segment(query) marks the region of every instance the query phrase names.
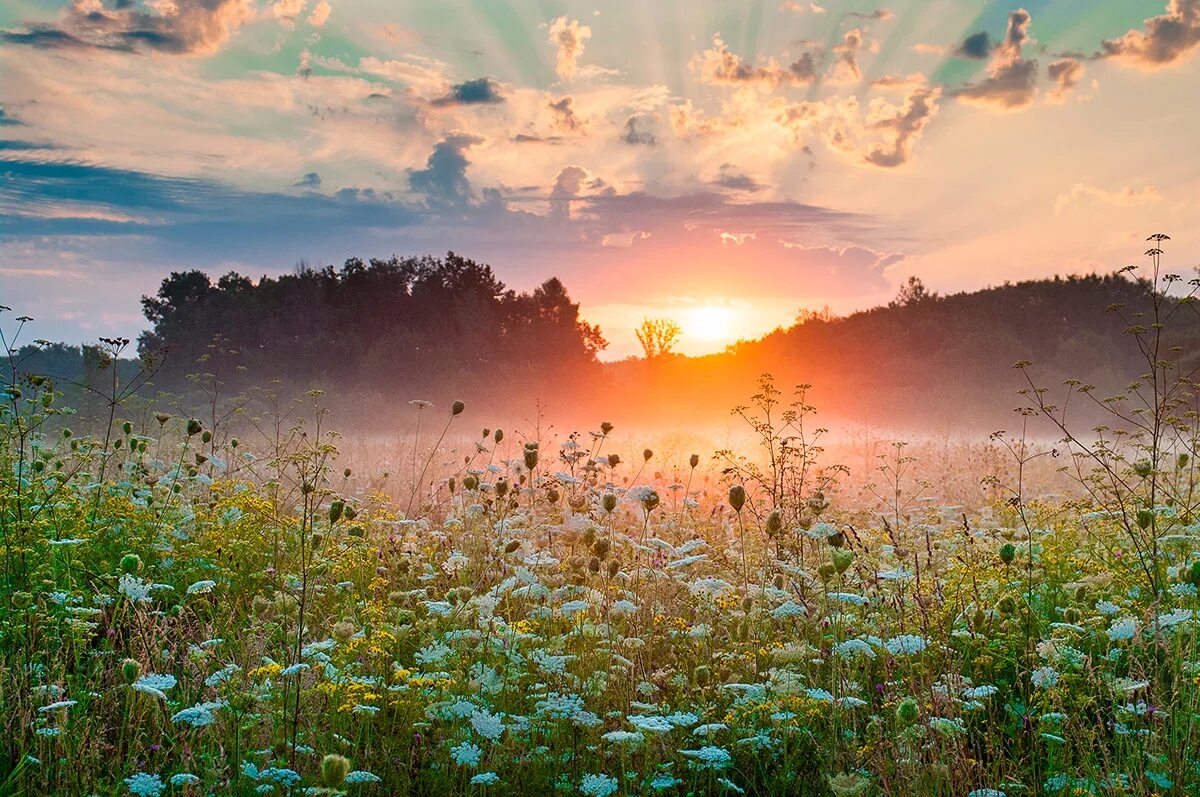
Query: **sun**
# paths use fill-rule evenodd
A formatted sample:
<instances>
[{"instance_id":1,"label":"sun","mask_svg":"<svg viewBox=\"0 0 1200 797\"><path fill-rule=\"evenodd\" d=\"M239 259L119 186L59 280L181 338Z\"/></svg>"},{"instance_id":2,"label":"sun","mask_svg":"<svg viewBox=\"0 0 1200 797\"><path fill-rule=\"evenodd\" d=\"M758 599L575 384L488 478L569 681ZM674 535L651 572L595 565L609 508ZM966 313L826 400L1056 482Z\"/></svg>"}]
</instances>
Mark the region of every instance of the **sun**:
<instances>
[{"instance_id":1,"label":"sun","mask_svg":"<svg viewBox=\"0 0 1200 797\"><path fill-rule=\"evenodd\" d=\"M731 308L718 305L704 305L684 310L681 324L685 336L694 340L711 342L716 341L728 342L732 339L735 314Z\"/></svg>"}]
</instances>

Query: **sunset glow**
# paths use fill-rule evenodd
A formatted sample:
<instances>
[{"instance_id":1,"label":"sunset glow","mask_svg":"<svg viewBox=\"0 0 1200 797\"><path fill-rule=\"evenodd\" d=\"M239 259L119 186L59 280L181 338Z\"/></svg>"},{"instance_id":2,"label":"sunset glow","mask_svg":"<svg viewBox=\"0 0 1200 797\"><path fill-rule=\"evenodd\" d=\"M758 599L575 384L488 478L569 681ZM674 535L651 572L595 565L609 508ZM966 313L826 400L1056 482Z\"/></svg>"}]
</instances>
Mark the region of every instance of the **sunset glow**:
<instances>
[{"instance_id":1,"label":"sunset glow","mask_svg":"<svg viewBox=\"0 0 1200 797\"><path fill-rule=\"evenodd\" d=\"M0 8L0 125L4 146L2 277L10 304L53 294L47 334L78 340L117 328L135 337L142 323L137 297L154 289L162 267L285 274L299 262L340 265L346 258L453 251L486 259L508 285L524 291L551 274L562 278L590 320L603 323L609 360L638 353L632 330L641 318L678 313L690 352L789 323L800 306L865 307L884 301L913 273L941 291L977 288L998 280L1103 270L1122 264L1138 229L1187 223L1200 185L1193 147L1200 106L1186 101L1200 78L1195 0L1096 2L1070 9L978 2L934 5L910 0L883 8L861 3L649 4L634 13L616 3L555 2L548 7L463 0L436 14L424 3L362 4L304 0L108 4L11 2ZM729 307L729 301L753 303L754 313L686 307ZM1152 108L1172 114L1170 124L1147 123ZM1193 242L1183 258L1200 258Z\"/></svg>"}]
</instances>

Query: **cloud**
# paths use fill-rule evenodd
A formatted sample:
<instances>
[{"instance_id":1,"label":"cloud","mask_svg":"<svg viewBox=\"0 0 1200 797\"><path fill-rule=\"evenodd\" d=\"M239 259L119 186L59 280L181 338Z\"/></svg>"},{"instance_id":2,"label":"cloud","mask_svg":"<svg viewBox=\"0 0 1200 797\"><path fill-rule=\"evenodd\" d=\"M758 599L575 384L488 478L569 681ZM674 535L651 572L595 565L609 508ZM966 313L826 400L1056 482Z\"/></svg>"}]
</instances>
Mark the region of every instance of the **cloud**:
<instances>
[{"instance_id":1,"label":"cloud","mask_svg":"<svg viewBox=\"0 0 1200 797\"><path fill-rule=\"evenodd\" d=\"M854 28L845 33L841 44L837 45L832 49L839 55L830 68L829 79L835 82L851 82L861 79L861 72L857 60L857 52L864 46L864 39L862 29Z\"/></svg>"},{"instance_id":2,"label":"cloud","mask_svg":"<svg viewBox=\"0 0 1200 797\"><path fill-rule=\"evenodd\" d=\"M909 160L913 144L918 140L924 128L937 113L940 88L918 88L909 95L904 106L895 113L881 112L868 121L868 128L884 132L890 136L888 143L872 145L863 157L870 165L891 168L901 165Z\"/></svg>"},{"instance_id":3,"label":"cloud","mask_svg":"<svg viewBox=\"0 0 1200 797\"><path fill-rule=\"evenodd\" d=\"M481 77L451 86L448 93L431 101L431 105L439 107L462 105L497 104L504 102L504 97L501 92L499 83L489 77Z\"/></svg>"},{"instance_id":4,"label":"cloud","mask_svg":"<svg viewBox=\"0 0 1200 797\"><path fill-rule=\"evenodd\" d=\"M889 74L870 82L873 88L886 89L910 89L928 84L928 78L923 73L916 72L905 75Z\"/></svg>"},{"instance_id":5,"label":"cloud","mask_svg":"<svg viewBox=\"0 0 1200 797\"><path fill-rule=\"evenodd\" d=\"M647 129L647 125L653 123L653 118L645 115L634 115L627 118L621 138L626 144L635 145L655 146L658 140L652 130Z\"/></svg>"},{"instance_id":6,"label":"cloud","mask_svg":"<svg viewBox=\"0 0 1200 797\"><path fill-rule=\"evenodd\" d=\"M555 100L551 100L547 106L553 115L555 129L565 133L574 133L583 131L585 124L576 114L573 107L573 97L565 96Z\"/></svg>"},{"instance_id":7,"label":"cloud","mask_svg":"<svg viewBox=\"0 0 1200 797\"><path fill-rule=\"evenodd\" d=\"M1129 30L1122 37L1103 41L1101 54L1141 68L1152 69L1169 66L1187 57L1200 42L1200 0L1170 0L1164 14L1144 19L1144 30Z\"/></svg>"},{"instance_id":8,"label":"cloud","mask_svg":"<svg viewBox=\"0 0 1200 797\"><path fill-rule=\"evenodd\" d=\"M465 173L470 163L465 154L473 146L483 142L480 137L465 134L449 135L436 144L426 163L426 168L421 170L409 170L409 184L413 191L424 195L431 205L456 205L469 202L472 197L471 187Z\"/></svg>"},{"instance_id":9,"label":"cloud","mask_svg":"<svg viewBox=\"0 0 1200 797\"><path fill-rule=\"evenodd\" d=\"M0 106L0 127L5 126L18 126L22 124L19 120L9 114L3 106Z\"/></svg>"},{"instance_id":10,"label":"cloud","mask_svg":"<svg viewBox=\"0 0 1200 797\"><path fill-rule=\"evenodd\" d=\"M996 46L987 77L978 83L965 86L954 92L955 96L963 101L1001 109L1017 109L1026 107L1031 104L1037 92L1036 82L1038 72L1036 59L1022 59L1022 48L1028 37L1028 30L1032 20L1029 12L1023 8L1010 12L1008 26L1004 40Z\"/></svg>"},{"instance_id":11,"label":"cloud","mask_svg":"<svg viewBox=\"0 0 1200 797\"><path fill-rule=\"evenodd\" d=\"M292 187L311 189L319 188L322 182L321 178L317 172L308 172L300 180L294 183Z\"/></svg>"},{"instance_id":12,"label":"cloud","mask_svg":"<svg viewBox=\"0 0 1200 797\"><path fill-rule=\"evenodd\" d=\"M331 12L331 7L328 0L318 0L312 11L307 19L308 24L314 27L321 27L325 24L329 17Z\"/></svg>"},{"instance_id":13,"label":"cloud","mask_svg":"<svg viewBox=\"0 0 1200 797\"><path fill-rule=\"evenodd\" d=\"M847 18L854 18L866 20L875 20L886 21L892 19L894 15L888 8L882 8L868 13L852 11L847 14Z\"/></svg>"},{"instance_id":14,"label":"cloud","mask_svg":"<svg viewBox=\"0 0 1200 797\"><path fill-rule=\"evenodd\" d=\"M1124 187L1117 190L1109 190L1083 183L1076 183L1068 190L1059 194L1055 202L1055 212L1059 213L1069 206L1083 200L1088 200L1118 207L1129 207L1160 202L1161 196L1155 187L1150 185L1140 188Z\"/></svg>"},{"instance_id":15,"label":"cloud","mask_svg":"<svg viewBox=\"0 0 1200 797\"><path fill-rule=\"evenodd\" d=\"M307 3L307 0L277 0L271 7L271 12L275 18L293 22L303 11Z\"/></svg>"},{"instance_id":16,"label":"cloud","mask_svg":"<svg viewBox=\"0 0 1200 797\"><path fill-rule=\"evenodd\" d=\"M46 49L100 49L131 52L148 51L176 55L203 55L215 52L247 22L255 17L255 12L250 0L177 0L157 6L161 12L139 10L125 0L120 0L111 8L104 6L100 0L74 0L65 10L57 23L29 24L22 30L0 32L0 41Z\"/></svg>"},{"instance_id":17,"label":"cloud","mask_svg":"<svg viewBox=\"0 0 1200 797\"><path fill-rule=\"evenodd\" d=\"M570 20L565 15L550 22L548 32L549 42L556 47L556 73L562 80L570 80L574 75L580 58L585 48L585 42L593 35L590 27L581 24L576 20Z\"/></svg>"},{"instance_id":18,"label":"cloud","mask_svg":"<svg viewBox=\"0 0 1200 797\"><path fill-rule=\"evenodd\" d=\"M563 168L558 174L551 192L551 217L562 222L569 221L571 217L571 200L578 197L588 176L587 171L578 166L571 165Z\"/></svg>"},{"instance_id":19,"label":"cloud","mask_svg":"<svg viewBox=\"0 0 1200 797\"><path fill-rule=\"evenodd\" d=\"M781 5L781 9L799 12L807 12L815 14L822 14L826 13L827 9L813 2L797 2L797 0L786 0Z\"/></svg>"},{"instance_id":20,"label":"cloud","mask_svg":"<svg viewBox=\"0 0 1200 797\"><path fill-rule=\"evenodd\" d=\"M961 58L980 60L986 59L991 52L992 46L989 35L986 31L980 31L965 38L959 47L955 49L954 54Z\"/></svg>"},{"instance_id":21,"label":"cloud","mask_svg":"<svg viewBox=\"0 0 1200 797\"><path fill-rule=\"evenodd\" d=\"M771 87L783 84L804 84L812 82L816 76L816 66L812 53L806 52L789 67L784 69L775 59L769 59L765 66L757 67L743 61L741 57L731 51L718 34L714 34L712 46L691 60L691 68L698 73L703 82L716 85L760 84Z\"/></svg>"},{"instance_id":22,"label":"cloud","mask_svg":"<svg viewBox=\"0 0 1200 797\"><path fill-rule=\"evenodd\" d=\"M761 189L762 185L751 177L743 173L730 163L723 163L719 168L719 173L713 183L720 187L737 191L744 191L753 192Z\"/></svg>"},{"instance_id":23,"label":"cloud","mask_svg":"<svg viewBox=\"0 0 1200 797\"><path fill-rule=\"evenodd\" d=\"M1052 62L1047 69L1048 76L1055 84L1050 93L1050 99L1055 102L1061 102L1065 100L1067 95L1083 76L1084 68L1082 64L1077 58L1065 57Z\"/></svg>"}]
</instances>

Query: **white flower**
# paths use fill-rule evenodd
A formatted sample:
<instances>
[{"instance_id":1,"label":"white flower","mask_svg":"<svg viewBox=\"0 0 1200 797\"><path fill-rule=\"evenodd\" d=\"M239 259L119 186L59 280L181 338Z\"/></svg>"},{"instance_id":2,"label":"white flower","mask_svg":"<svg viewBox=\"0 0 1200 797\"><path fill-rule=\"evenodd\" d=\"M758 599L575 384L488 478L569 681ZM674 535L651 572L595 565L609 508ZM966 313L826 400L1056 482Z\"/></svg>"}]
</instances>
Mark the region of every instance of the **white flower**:
<instances>
[{"instance_id":1,"label":"white flower","mask_svg":"<svg viewBox=\"0 0 1200 797\"><path fill-rule=\"evenodd\" d=\"M1138 631L1138 621L1129 615L1113 622L1106 633L1112 641L1128 640L1132 639Z\"/></svg>"},{"instance_id":2,"label":"white flower","mask_svg":"<svg viewBox=\"0 0 1200 797\"><path fill-rule=\"evenodd\" d=\"M348 773L342 783L349 784L367 784L378 783L382 781L380 777L368 771L360 770L355 770Z\"/></svg>"},{"instance_id":3,"label":"white flower","mask_svg":"<svg viewBox=\"0 0 1200 797\"><path fill-rule=\"evenodd\" d=\"M885 641L884 646L892 655L903 656L916 654L926 649L928 642L923 638L919 636L908 634L904 634Z\"/></svg>"},{"instance_id":4,"label":"white flower","mask_svg":"<svg viewBox=\"0 0 1200 797\"><path fill-rule=\"evenodd\" d=\"M1044 666L1036 669L1031 673L1031 681L1035 687L1044 688L1050 688L1056 685L1060 676L1058 671L1054 668L1049 666Z\"/></svg>"},{"instance_id":5,"label":"white flower","mask_svg":"<svg viewBox=\"0 0 1200 797\"><path fill-rule=\"evenodd\" d=\"M473 776L470 781L471 785L493 785L499 782L500 780L499 776L494 772L483 772Z\"/></svg>"},{"instance_id":6,"label":"white flower","mask_svg":"<svg viewBox=\"0 0 1200 797\"><path fill-rule=\"evenodd\" d=\"M727 768L732 762L732 755L723 748L714 746L706 746L695 750L679 750L680 754L697 762L698 766L704 769L713 769L717 770Z\"/></svg>"},{"instance_id":7,"label":"white flower","mask_svg":"<svg viewBox=\"0 0 1200 797\"><path fill-rule=\"evenodd\" d=\"M617 791L618 787L617 780L609 776L602 774L589 774L583 776L579 787L581 792L589 797L608 797Z\"/></svg>"},{"instance_id":8,"label":"white flower","mask_svg":"<svg viewBox=\"0 0 1200 797\"><path fill-rule=\"evenodd\" d=\"M470 721L472 728L481 735L491 741L495 741L500 738L504 731L504 725L501 717L482 710L475 710L472 714Z\"/></svg>"},{"instance_id":9,"label":"white flower","mask_svg":"<svg viewBox=\"0 0 1200 797\"><path fill-rule=\"evenodd\" d=\"M465 741L455 746L450 749L452 759L459 765L473 767L478 765L482 758L483 754L483 750L472 742Z\"/></svg>"},{"instance_id":10,"label":"white flower","mask_svg":"<svg viewBox=\"0 0 1200 797\"><path fill-rule=\"evenodd\" d=\"M118 590L132 602L149 602L150 596L152 585L148 584L138 577L128 573L121 575L118 586Z\"/></svg>"},{"instance_id":11,"label":"white flower","mask_svg":"<svg viewBox=\"0 0 1200 797\"><path fill-rule=\"evenodd\" d=\"M650 716L632 715L628 717L628 721L640 731L647 732L660 733L669 731L673 729L673 724L665 718L656 716Z\"/></svg>"},{"instance_id":12,"label":"white flower","mask_svg":"<svg viewBox=\"0 0 1200 797\"><path fill-rule=\"evenodd\" d=\"M165 785L158 774L140 772L124 779L129 793L138 797L159 797L165 789Z\"/></svg>"},{"instance_id":13,"label":"white flower","mask_svg":"<svg viewBox=\"0 0 1200 797\"><path fill-rule=\"evenodd\" d=\"M187 588L186 593L188 595L205 594L211 592L216 585L216 582L211 580L202 580L194 583Z\"/></svg>"}]
</instances>

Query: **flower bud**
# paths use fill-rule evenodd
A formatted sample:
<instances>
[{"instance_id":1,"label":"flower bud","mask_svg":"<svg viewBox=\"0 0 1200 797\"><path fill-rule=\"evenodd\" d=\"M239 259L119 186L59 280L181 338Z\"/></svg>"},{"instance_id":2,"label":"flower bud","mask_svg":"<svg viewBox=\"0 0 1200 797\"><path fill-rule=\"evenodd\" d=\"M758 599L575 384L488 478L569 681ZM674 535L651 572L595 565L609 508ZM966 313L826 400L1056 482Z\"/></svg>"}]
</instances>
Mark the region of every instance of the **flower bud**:
<instances>
[{"instance_id":1,"label":"flower bud","mask_svg":"<svg viewBox=\"0 0 1200 797\"><path fill-rule=\"evenodd\" d=\"M465 409L465 403L460 400L456 400L452 402L451 409L451 415L456 416L462 413Z\"/></svg>"},{"instance_id":2,"label":"flower bud","mask_svg":"<svg viewBox=\"0 0 1200 797\"><path fill-rule=\"evenodd\" d=\"M740 513L746 502L746 492L744 486L740 485L730 486L728 494L729 505L734 509L734 511Z\"/></svg>"},{"instance_id":3,"label":"flower bud","mask_svg":"<svg viewBox=\"0 0 1200 797\"><path fill-rule=\"evenodd\" d=\"M1001 546L999 553L1000 558L1005 565L1011 564L1015 560L1016 554L1016 547L1011 543L1006 543Z\"/></svg>"},{"instance_id":4,"label":"flower bud","mask_svg":"<svg viewBox=\"0 0 1200 797\"><path fill-rule=\"evenodd\" d=\"M700 458L698 454L692 454L689 459L689 463L691 468L695 468L699 465Z\"/></svg>"},{"instance_id":5,"label":"flower bud","mask_svg":"<svg viewBox=\"0 0 1200 797\"><path fill-rule=\"evenodd\" d=\"M128 574L133 574L141 571L143 565L142 561L138 555L133 553L127 553L121 559L120 564L123 571Z\"/></svg>"},{"instance_id":6,"label":"flower bud","mask_svg":"<svg viewBox=\"0 0 1200 797\"><path fill-rule=\"evenodd\" d=\"M127 658L122 661L121 668L122 676L126 683L132 684L140 678L141 668L139 662L131 658Z\"/></svg>"},{"instance_id":7,"label":"flower bud","mask_svg":"<svg viewBox=\"0 0 1200 797\"><path fill-rule=\"evenodd\" d=\"M909 725L913 723L919 718L920 712L919 706L915 700L911 698L906 698L897 705L896 712L897 718L904 724Z\"/></svg>"},{"instance_id":8,"label":"flower bud","mask_svg":"<svg viewBox=\"0 0 1200 797\"><path fill-rule=\"evenodd\" d=\"M617 505L617 498L615 494L607 493L602 497L602 506L605 511L606 512L611 514L615 509Z\"/></svg>"},{"instance_id":9,"label":"flower bud","mask_svg":"<svg viewBox=\"0 0 1200 797\"><path fill-rule=\"evenodd\" d=\"M197 419L189 419L187 423L186 430L188 437L193 436L200 433L202 430L202 425Z\"/></svg>"},{"instance_id":10,"label":"flower bud","mask_svg":"<svg viewBox=\"0 0 1200 797\"><path fill-rule=\"evenodd\" d=\"M351 762L345 757L338 754L328 754L323 759L321 765L322 782L328 789L336 789L342 785L350 770Z\"/></svg>"}]
</instances>

